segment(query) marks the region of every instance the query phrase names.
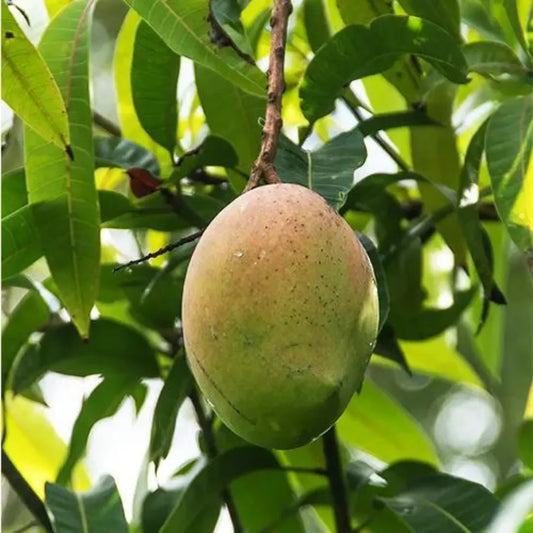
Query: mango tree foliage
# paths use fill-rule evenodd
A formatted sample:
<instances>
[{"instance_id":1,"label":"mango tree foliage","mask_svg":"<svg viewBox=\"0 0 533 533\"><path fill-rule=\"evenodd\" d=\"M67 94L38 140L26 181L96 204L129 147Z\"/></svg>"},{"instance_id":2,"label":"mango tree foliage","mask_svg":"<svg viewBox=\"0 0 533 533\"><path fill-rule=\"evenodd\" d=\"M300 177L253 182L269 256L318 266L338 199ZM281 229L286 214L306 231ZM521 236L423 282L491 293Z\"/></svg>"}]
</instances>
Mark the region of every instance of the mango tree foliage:
<instances>
[{"instance_id":1,"label":"mango tree foliage","mask_svg":"<svg viewBox=\"0 0 533 533\"><path fill-rule=\"evenodd\" d=\"M281 451L253 446L227 428L200 392L187 363L182 327L182 293L188 265L197 242L194 236L241 194L260 149L268 94L266 88L272 3L266 0L128 0L118 3L89 0L39 0L50 17L36 46L26 38L26 16L34 29L36 11L2 3L2 95L16 115L15 124L3 123L2 230L3 337L2 341L3 471L11 490L2 514L6 529L26 526L9 520L15 515L53 524L54 531L213 532L222 508L236 531L298 533L310 531L427 532L528 530L532 521L525 504L531 501L533 234L533 108L531 10L528 1L434 0L305 0L294 3L287 37L281 135L275 161L280 180L311 188L347 221L363 245L374 269L379 301L379 333L361 390L353 396L331 432L302 447ZM93 457L107 454L94 437L109 424L115 426L125 410L146 421L143 442L126 442L144 462L127 466L138 478L133 498L130 477L92 476ZM65 445L45 417L56 395L72 410ZM52 379L83 380L84 397L78 404L50 384ZM124 262L186 237L183 243L148 263L120 269ZM481 474L475 479L463 468L466 459ZM275 404L274 397L260 406L265 413ZM181 453L191 458L182 465L174 461ZM338 519L348 512L349 528ZM241 294L234 301L248 310Z\"/></svg>"}]
</instances>

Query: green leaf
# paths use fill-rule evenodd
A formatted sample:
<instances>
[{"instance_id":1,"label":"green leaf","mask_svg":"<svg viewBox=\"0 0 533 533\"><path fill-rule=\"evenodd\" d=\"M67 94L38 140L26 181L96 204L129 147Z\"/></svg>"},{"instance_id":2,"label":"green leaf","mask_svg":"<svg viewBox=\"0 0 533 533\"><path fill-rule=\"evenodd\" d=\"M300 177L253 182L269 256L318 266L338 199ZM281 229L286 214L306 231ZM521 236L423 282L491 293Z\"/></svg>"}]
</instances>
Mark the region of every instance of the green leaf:
<instances>
[{"instance_id":1,"label":"green leaf","mask_svg":"<svg viewBox=\"0 0 533 533\"><path fill-rule=\"evenodd\" d=\"M433 0L429 2L425 0L399 0L399 3L408 14L417 16L430 21L446 30L450 35L454 36L456 41L461 41L460 30L460 12L458 0Z\"/></svg>"},{"instance_id":2,"label":"green leaf","mask_svg":"<svg viewBox=\"0 0 533 533\"><path fill-rule=\"evenodd\" d=\"M201 145L182 155L177 163L176 168L172 174L170 180L176 181L191 174L194 170L208 166L219 166L229 168L237 167L238 161L237 154L230 143L221 137L211 135L203 140Z\"/></svg>"},{"instance_id":3,"label":"green leaf","mask_svg":"<svg viewBox=\"0 0 533 533\"><path fill-rule=\"evenodd\" d=\"M260 470L249 474L233 481L230 486L230 491L241 523L245 531L265 531L267 526L272 523L272 518L282 514L285 519L283 525L279 524L274 530L278 533L306 533L301 517L297 515L290 517L285 514L286 507L297 501L295 493L290 481L290 473L280 470ZM240 447L246 447L250 445L221 423L216 428L215 439L220 454L230 449L236 449Z\"/></svg>"},{"instance_id":4,"label":"green leaf","mask_svg":"<svg viewBox=\"0 0 533 533\"><path fill-rule=\"evenodd\" d=\"M475 288L467 290L455 292L453 304L446 308L441 309L431 308L423 308L416 313L402 312L401 308L392 308L390 316L391 322L398 337L402 339L411 340L420 340L429 338L437 335L453 325L457 322L460 316L469 305L475 293Z\"/></svg>"},{"instance_id":5,"label":"green leaf","mask_svg":"<svg viewBox=\"0 0 533 533\"><path fill-rule=\"evenodd\" d=\"M330 38L330 30L324 4L326 0L304 0L303 5L303 16L307 37L312 51L315 52Z\"/></svg>"},{"instance_id":6,"label":"green leaf","mask_svg":"<svg viewBox=\"0 0 533 533\"><path fill-rule=\"evenodd\" d=\"M527 518L531 516L531 509L533 505L533 479L529 478L515 488L504 498L496 515L493 519L489 526L485 529L485 533L501 533L505 531L521 533L531 533L531 520Z\"/></svg>"},{"instance_id":7,"label":"green leaf","mask_svg":"<svg viewBox=\"0 0 533 533\"><path fill-rule=\"evenodd\" d=\"M167 490L159 488L155 491L148 494L143 503L142 514L142 531L147 533L159 531L175 505L182 495L185 489L181 487L174 490ZM191 525L191 530L195 533L213 533L220 511L221 501L215 501L205 506L202 513L194 521Z\"/></svg>"},{"instance_id":8,"label":"green leaf","mask_svg":"<svg viewBox=\"0 0 533 533\"><path fill-rule=\"evenodd\" d=\"M391 462L408 459L415 459L433 464L438 464L437 456L429 438L414 419L395 401L388 396L371 381L366 378L361 393L352 399L346 410L337 423L337 429L342 442L372 455L385 462ZM391 438L391 428L394 428L394 436Z\"/></svg>"},{"instance_id":9,"label":"green leaf","mask_svg":"<svg viewBox=\"0 0 533 533\"><path fill-rule=\"evenodd\" d=\"M75 493L58 484L46 483L45 488L46 497L45 501L53 516L54 532L59 533L104 533L112 531L118 533L128 533L128 528L121 500L112 476L104 476L94 488L89 491L81 493Z\"/></svg>"},{"instance_id":10,"label":"green leaf","mask_svg":"<svg viewBox=\"0 0 533 533\"><path fill-rule=\"evenodd\" d=\"M506 44L494 41L480 41L465 44L462 48L464 54L467 62L469 71L471 71L486 75L495 74L527 75L527 71L511 48Z\"/></svg>"},{"instance_id":11,"label":"green leaf","mask_svg":"<svg viewBox=\"0 0 533 533\"><path fill-rule=\"evenodd\" d=\"M490 11L490 5L483 0L462 0L461 5L461 14L463 21L476 30L484 37L490 39L495 39L502 42L506 41L505 33L497 20Z\"/></svg>"},{"instance_id":12,"label":"green leaf","mask_svg":"<svg viewBox=\"0 0 533 533\"><path fill-rule=\"evenodd\" d=\"M478 183L480 166L484 148L487 122L485 122L473 136L468 147L461 173L460 186L458 192L458 207L462 207L458 211L459 219L475 267L483 288L483 307L478 332L488 315L488 306L490 300L501 304L505 303L505 297L494 281L494 268L491 251L490 241L480 222L477 206L479 194Z\"/></svg>"},{"instance_id":13,"label":"green leaf","mask_svg":"<svg viewBox=\"0 0 533 533\"><path fill-rule=\"evenodd\" d=\"M154 30L146 22L142 21L137 27L131 69L131 85L134 106L141 125L152 138L172 154L176 143L177 127L177 86L180 64L180 58L168 47Z\"/></svg>"},{"instance_id":14,"label":"green leaf","mask_svg":"<svg viewBox=\"0 0 533 533\"><path fill-rule=\"evenodd\" d=\"M371 262L376 280L378 290L379 308L379 319L378 334L383 327L388 317L390 300L388 291L387 280L383 266L380 259L378 250L372 240L362 233L358 233L357 235L363 246Z\"/></svg>"},{"instance_id":15,"label":"green leaf","mask_svg":"<svg viewBox=\"0 0 533 533\"><path fill-rule=\"evenodd\" d=\"M533 470L533 419L528 419L523 422L520 428L519 433L518 445L519 447L519 456L524 465L531 470Z\"/></svg>"},{"instance_id":16,"label":"green leaf","mask_svg":"<svg viewBox=\"0 0 533 533\"><path fill-rule=\"evenodd\" d=\"M137 167L144 168L156 176L160 174L160 169L157 160L153 154L141 146L128 140L118 137L109 136L105 137L95 137L94 141L95 159L95 168L101 167L122 168L127 169L133 167Z\"/></svg>"},{"instance_id":17,"label":"green leaf","mask_svg":"<svg viewBox=\"0 0 533 533\"><path fill-rule=\"evenodd\" d=\"M352 188L354 171L363 164L366 158L366 150L362 135L356 127L355 129L338 135L314 152L304 150L293 143L285 136L281 135L275 165L282 182L295 183L303 185L323 196L333 208L339 209L345 201L348 191Z\"/></svg>"},{"instance_id":18,"label":"green leaf","mask_svg":"<svg viewBox=\"0 0 533 533\"><path fill-rule=\"evenodd\" d=\"M379 131L411 126L438 125L438 123L430 118L424 111L416 110L405 111L392 113L376 114L369 118L359 123L357 127L365 137L371 135L378 133Z\"/></svg>"},{"instance_id":19,"label":"green leaf","mask_svg":"<svg viewBox=\"0 0 533 533\"><path fill-rule=\"evenodd\" d=\"M21 30L6 4L2 1L2 98L24 122L48 142L52 143L64 152L70 142L69 129L65 104L54 77L41 56Z\"/></svg>"},{"instance_id":20,"label":"green leaf","mask_svg":"<svg viewBox=\"0 0 533 533\"><path fill-rule=\"evenodd\" d=\"M173 510L161 529L159 533L169 533L178 531L185 533L194 531L192 527L195 520L203 513L206 506L215 500L223 489L232 481L253 471L279 468L279 464L270 451L251 446L232 449L220 455L199 469L195 469L188 484Z\"/></svg>"},{"instance_id":21,"label":"green leaf","mask_svg":"<svg viewBox=\"0 0 533 533\"><path fill-rule=\"evenodd\" d=\"M42 256L43 252L37 226L34 217L33 211L31 206L24 206L6 217L2 219L2 241L1 245L2 251L2 279L6 279L22 271L33 263Z\"/></svg>"},{"instance_id":22,"label":"green leaf","mask_svg":"<svg viewBox=\"0 0 533 533\"><path fill-rule=\"evenodd\" d=\"M27 190L46 259L63 301L82 337L87 338L89 334L90 313L97 292L100 251L100 237L98 200L93 173L94 164L92 134L92 117L90 107L88 79L88 47L90 7L85 1L75 1L60 12L47 28L39 45L39 49L57 81L69 111L69 120L73 157L73 161L60 149L45 141L29 128L25 126L25 162ZM57 46L59 40L64 46Z\"/></svg>"},{"instance_id":23,"label":"green leaf","mask_svg":"<svg viewBox=\"0 0 533 533\"><path fill-rule=\"evenodd\" d=\"M3 218L14 212L24 206L28 203L25 180L24 168L20 168L6 173L1 177L1 212Z\"/></svg>"},{"instance_id":24,"label":"green leaf","mask_svg":"<svg viewBox=\"0 0 533 533\"><path fill-rule=\"evenodd\" d=\"M126 0L127 4L138 12L141 16L176 54L190 58L195 62L214 71L231 83L236 85L246 92L259 96L263 96L265 91L265 77L255 64L250 64L231 46L219 48L210 41L210 26L207 19L209 12L209 5L202 0L177 0L171 3L161 0Z\"/></svg>"},{"instance_id":25,"label":"green leaf","mask_svg":"<svg viewBox=\"0 0 533 533\"><path fill-rule=\"evenodd\" d=\"M426 111L429 116L440 123L440 127L427 126L410 128L410 136L411 152L414 170L427 178L430 182L439 186L444 186L455 191L459 186L461 168L455 129L452 124L452 116L454 99L457 88L448 82L438 84L425 94L425 101ZM454 254L456 263L463 266L466 261L466 246L457 215L453 214L436 222L437 228ZM433 214L449 205L449 200L433 187L427 183L419 183L418 187L426 210Z\"/></svg>"},{"instance_id":26,"label":"green leaf","mask_svg":"<svg viewBox=\"0 0 533 533\"><path fill-rule=\"evenodd\" d=\"M152 423L149 451L149 459L157 464L169 454L175 427L178 412L183 402L191 390L193 385L193 381L192 376L188 368L185 357L179 355L175 360L166 378L155 407Z\"/></svg>"},{"instance_id":27,"label":"green leaf","mask_svg":"<svg viewBox=\"0 0 533 533\"><path fill-rule=\"evenodd\" d=\"M393 328L389 323L384 323L378 335L375 347L374 348L373 353L381 356L400 365L409 375L411 375L411 371L405 355L399 343Z\"/></svg>"},{"instance_id":28,"label":"green leaf","mask_svg":"<svg viewBox=\"0 0 533 533\"><path fill-rule=\"evenodd\" d=\"M259 152L261 141L261 128L259 121L264 115L266 102L263 94L259 97L248 94L226 80L214 72L196 65L195 70L195 76L198 94L211 134L222 138L232 144L237 154L239 162L238 167L240 171L248 175L252 165Z\"/></svg>"},{"instance_id":29,"label":"green leaf","mask_svg":"<svg viewBox=\"0 0 533 533\"><path fill-rule=\"evenodd\" d=\"M347 25L358 24L366 25L376 18L382 15L391 14L393 12L391 4L388 0L362 0L355 2L352 0L335 0L341 16L343 20Z\"/></svg>"},{"instance_id":30,"label":"green leaf","mask_svg":"<svg viewBox=\"0 0 533 533\"><path fill-rule=\"evenodd\" d=\"M16 356L19 351L28 340L30 336L34 331L38 331L48 320L50 316L50 310L40 293L34 290L30 290L21 300L13 310L2 332L1 347L2 345L2 388L5 390L6 381Z\"/></svg>"},{"instance_id":31,"label":"green leaf","mask_svg":"<svg viewBox=\"0 0 533 533\"><path fill-rule=\"evenodd\" d=\"M517 6L517 0L503 0L503 3L507 17L517 40L525 54L531 57L531 54L527 43L519 16ZM531 16L531 13L528 15Z\"/></svg>"},{"instance_id":32,"label":"green leaf","mask_svg":"<svg viewBox=\"0 0 533 533\"><path fill-rule=\"evenodd\" d=\"M416 54L429 62L442 74L455 83L466 83L466 61L459 47L448 33L438 26L428 21L415 17L386 15L374 20L368 28L360 25L348 26L336 34L320 49L307 68L300 91L302 112L311 123L334 110L335 99L341 95L346 85L351 81L382 72L392 67L395 62L405 54Z\"/></svg>"},{"instance_id":33,"label":"green leaf","mask_svg":"<svg viewBox=\"0 0 533 533\"><path fill-rule=\"evenodd\" d=\"M75 465L84 455L90 433L94 425L100 420L114 415L119 408L135 381L129 375L106 378L95 388L83 402L79 413L74 423L68 449L67 455L57 475L56 482L66 486L69 482Z\"/></svg>"},{"instance_id":34,"label":"green leaf","mask_svg":"<svg viewBox=\"0 0 533 533\"><path fill-rule=\"evenodd\" d=\"M45 373L51 371L74 376L85 376L93 374L101 374L108 377L125 376L138 379L159 376L159 370L154 351L144 336L124 324L107 319L99 319L92 323L94 333L89 342L83 342L76 333L75 328L69 323L47 331L37 344L28 346L17 358L13 374L12 387L15 393L28 387Z\"/></svg>"},{"instance_id":35,"label":"green leaf","mask_svg":"<svg viewBox=\"0 0 533 533\"><path fill-rule=\"evenodd\" d=\"M381 498L385 505L416 533L435 533L439 532L456 533L463 533L469 531L482 531L490 522L498 507L498 501L486 488L478 484L462 479L439 473L423 477L411 484L407 490L403 491L391 498Z\"/></svg>"},{"instance_id":36,"label":"green leaf","mask_svg":"<svg viewBox=\"0 0 533 533\"><path fill-rule=\"evenodd\" d=\"M533 252L533 204L530 200L533 196L533 160L531 156L533 145L533 94L527 97L516 98L502 104L489 120L485 144L486 156L496 207L513 240L523 252Z\"/></svg>"},{"instance_id":37,"label":"green leaf","mask_svg":"<svg viewBox=\"0 0 533 533\"><path fill-rule=\"evenodd\" d=\"M97 300L111 303L120 299L127 299L129 303L129 310L132 316L140 323L160 331L171 330L177 320L181 315L181 297L183 280L177 280L169 273L163 272L156 268L145 265L140 265L132 270L122 270L118 272L113 272L114 264L106 264L101 266L101 284Z\"/></svg>"}]
</instances>

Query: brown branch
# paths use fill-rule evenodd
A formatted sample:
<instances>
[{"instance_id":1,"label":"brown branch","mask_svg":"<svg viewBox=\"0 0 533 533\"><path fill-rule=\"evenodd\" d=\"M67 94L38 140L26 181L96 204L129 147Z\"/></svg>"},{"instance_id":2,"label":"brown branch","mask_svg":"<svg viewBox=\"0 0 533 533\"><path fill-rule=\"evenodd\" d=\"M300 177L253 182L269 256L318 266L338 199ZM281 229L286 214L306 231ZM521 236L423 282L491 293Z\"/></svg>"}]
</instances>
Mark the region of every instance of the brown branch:
<instances>
[{"instance_id":1,"label":"brown branch","mask_svg":"<svg viewBox=\"0 0 533 533\"><path fill-rule=\"evenodd\" d=\"M170 244L160 249L155 252L150 253L138 259L130 261L127 263L116 266L113 270L114 273L125 268L129 267L145 262L150 259L155 258L174 249L183 245L194 241L200 238L204 231L204 229L202 229L185 237L176 242Z\"/></svg>"},{"instance_id":2,"label":"brown branch","mask_svg":"<svg viewBox=\"0 0 533 533\"><path fill-rule=\"evenodd\" d=\"M274 166L282 124L281 111L282 96L284 91L284 63L287 34L288 19L292 9L291 0L275 0L270 23L272 28L269 62L269 68L267 72L268 82L265 121L262 134L262 143L260 153L253 166L250 178L245 188L245 192L257 186L262 177L269 183L279 183L280 181Z\"/></svg>"}]
</instances>

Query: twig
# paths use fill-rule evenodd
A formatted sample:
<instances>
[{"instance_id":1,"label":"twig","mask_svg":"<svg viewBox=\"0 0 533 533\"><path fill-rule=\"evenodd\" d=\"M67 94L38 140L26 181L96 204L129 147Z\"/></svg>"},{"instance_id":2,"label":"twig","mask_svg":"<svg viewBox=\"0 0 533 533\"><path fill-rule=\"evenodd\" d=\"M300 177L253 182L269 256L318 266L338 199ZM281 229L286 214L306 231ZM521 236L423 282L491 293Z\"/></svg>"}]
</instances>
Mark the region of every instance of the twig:
<instances>
[{"instance_id":1,"label":"twig","mask_svg":"<svg viewBox=\"0 0 533 533\"><path fill-rule=\"evenodd\" d=\"M93 112L93 122L111 135L120 137L122 136L120 128L110 120L105 117L97 112Z\"/></svg>"},{"instance_id":2,"label":"twig","mask_svg":"<svg viewBox=\"0 0 533 533\"><path fill-rule=\"evenodd\" d=\"M410 170L409 166L398 153L379 133L377 133L370 135L375 141L396 163L403 171L408 171ZM342 97L343 101L360 123L365 119L358 109L356 104L347 94Z\"/></svg>"},{"instance_id":3,"label":"twig","mask_svg":"<svg viewBox=\"0 0 533 533\"><path fill-rule=\"evenodd\" d=\"M309 474L314 475L327 476L328 472L326 469L322 468L299 467L297 466L283 466L280 468L284 471L303 474Z\"/></svg>"},{"instance_id":4,"label":"twig","mask_svg":"<svg viewBox=\"0 0 533 533\"><path fill-rule=\"evenodd\" d=\"M24 478L10 459L6 453L2 448L2 461L1 470L10 485L33 515L47 532L53 532L53 528L51 522L44 504Z\"/></svg>"},{"instance_id":5,"label":"twig","mask_svg":"<svg viewBox=\"0 0 533 533\"><path fill-rule=\"evenodd\" d=\"M269 61L267 99L264 125L262 135L262 143L260 153L253 166L250 178L245 188L245 192L258 185L259 181L263 178L269 183L280 183L274 164L278 146L280 132L282 127L281 108L282 97L284 89L284 65L288 20L292 7L290 0L275 0L270 23L272 28Z\"/></svg>"},{"instance_id":6,"label":"twig","mask_svg":"<svg viewBox=\"0 0 533 533\"><path fill-rule=\"evenodd\" d=\"M211 459L215 458L218 454L218 450L216 444L211 424L208 419L205 412L199 396L195 388L194 387L189 396L194 408L202 432L205 440L207 456ZM235 533L243 533L243 528L240 522L236 507L231 494L228 489L223 489L222 496L231 519Z\"/></svg>"},{"instance_id":7,"label":"twig","mask_svg":"<svg viewBox=\"0 0 533 533\"><path fill-rule=\"evenodd\" d=\"M336 528L337 533L351 533L351 528L350 512L349 508L345 481L339 454L337 439L335 430L335 425L324 434L322 439L327 471L332 498Z\"/></svg>"},{"instance_id":8,"label":"twig","mask_svg":"<svg viewBox=\"0 0 533 533\"><path fill-rule=\"evenodd\" d=\"M150 253L140 258L130 261L127 263L116 266L113 270L115 272L119 271L125 268L130 267L134 265L142 263L150 259L155 258L174 249L183 245L194 241L200 238L204 231L204 228L198 231L193 233L188 236L183 238L176 242L170 244L160 249L155 252Z\"/></svg>"}]
</instances>

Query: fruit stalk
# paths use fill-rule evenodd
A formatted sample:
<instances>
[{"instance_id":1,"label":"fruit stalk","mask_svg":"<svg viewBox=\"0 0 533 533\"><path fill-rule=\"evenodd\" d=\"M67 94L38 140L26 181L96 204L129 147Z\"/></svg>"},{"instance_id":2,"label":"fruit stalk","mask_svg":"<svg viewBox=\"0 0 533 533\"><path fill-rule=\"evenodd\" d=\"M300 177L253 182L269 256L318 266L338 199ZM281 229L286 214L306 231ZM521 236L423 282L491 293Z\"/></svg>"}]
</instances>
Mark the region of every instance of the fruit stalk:
<instances>
[{"instance_id":1,"label":"fruit stalk","mask_svg":"<svg viewBox=\"0 0 533 533\"><path fill-rule=\"evenodd\" d=\"M202 404L201 398L194 387L189 396L193 405L198 421L201 430L205 440L206 449L206 453L209 459L213 459L218 455L218 451L210 422L207 417ZM243 530L233 498L228 488L222 490L222 498L228 511L233 527L235 533L242 533Z\"/></svg>"},{"instance_id":2,"label":"fruit stalk","mask_svg":"<svg viewBox=\"0 0 533 533\"><path fill-rule=\"evenodd\" d=\"M345 482L337 441L335 426L333 426L322 437L324 455L326 462L326 467L332 498L336 529L337 533L351 533L351 521Z\"/></svg>"},{"instance_id":3,"label":"fruit stalk","mask_svg":"<svg viewBox=\"0 0 533 533\"><path fill-rule=\"evenodd\" d=\"M267 73L268 84L267 89L267 99L264 125L262 135L262 143L260 153L253 166L250 178L245 188L245 192L257 186L262 177L269 183L279 183L280 181L275 169L274 162L277 151L280 132L282 127L281 109L282 97L284 90L284 63L287 33L288 19L293 7L290 0L275 0L270 23L272 28L269 61L269 67Z\"/></svg>"}]
</instances>

